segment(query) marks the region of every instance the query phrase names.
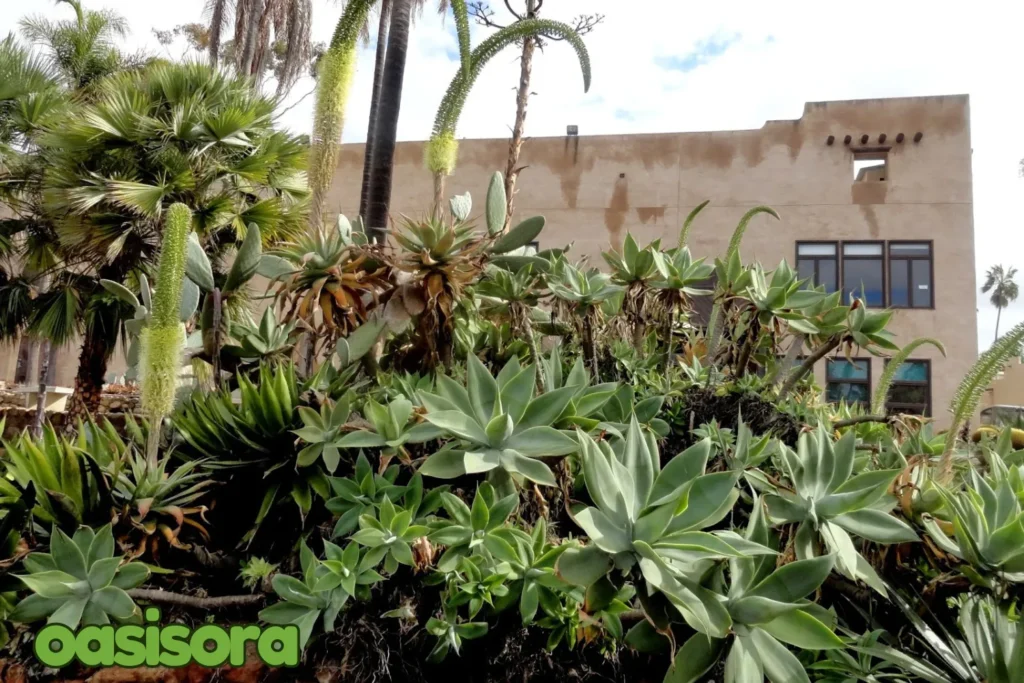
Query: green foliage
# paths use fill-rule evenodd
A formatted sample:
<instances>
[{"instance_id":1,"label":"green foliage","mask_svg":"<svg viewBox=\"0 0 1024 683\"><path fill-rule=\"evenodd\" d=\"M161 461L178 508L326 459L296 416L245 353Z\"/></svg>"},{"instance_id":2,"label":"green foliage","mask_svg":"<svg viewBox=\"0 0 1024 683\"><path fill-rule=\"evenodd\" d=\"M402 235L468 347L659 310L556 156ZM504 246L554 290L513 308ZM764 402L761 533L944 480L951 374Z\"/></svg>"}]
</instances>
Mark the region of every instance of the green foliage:
<instances>
[{"instance_id":1,"label":"green foliage","mask_svg":"<svg viewBox=\"0 0 1024 683\"><path fill-rule=\"evenodd\" d=\"M305 646L318 622L322 623L324 632L332 632L338 614L350 599L367 599L372 586L384 578L373 569L384 554L373 550L361 555L358 544L350 543L344 548L324 540L325 560L317 559L304 541L300 543L301 579L279 572L272 580L273 591L282 601L261 610L259 619L270 624L298 626L300 645Z\"/></svg>"},{"instance_id":2,"label":"green foliage","mask_svg":"<svg viewBox=\"0 0 1024 683\"><path fill-rule=\"evenodd\" d=\"M943 455L943 476L947 476L951 470L952 455L962 426L974 414L984 391L1001 370L1008 359L1020 353L1021 345L1024 340L1024 323L1020 323L1000 338L986 351L975 362L959 384L950 405L951 421L947 434Z\"/></svg>"},{"instance_id":3,"label":"green foliage","mask_svg":"<svg viewBox=\"0 0 1024 683\"><path fill-rule=\"evenodd\" d=\"M797 451L784 447L782 451L784 470L793 487L792 493L781 489L779 493L764 496L768 512L774 523L798 523L795 538L796 557L803 560L819 556L819 542L824 543L829 553L835 555L836 570L852 580L861 580L885 596L885 588L873 567L855 548L850 534L883 544L918 541L917 535L911 527L888 512L896 502L887 492L900 471L896 470L875 470L852 475L854 466L855 434L850 430L835 444L822 426L817 431L800 434Z\"/></svg>"},{"instance_id":4,"label":"green foliage","mask_svg":"<svg viewBox=\"0 0 1024 683\"><path fill-rule=\"evenodd\" d=\"M18 603L10 619L19 622L33 622L46 618L48 623L59 623L75 630L79 625L102 625L114 622L141 621L141 612L126 592L144 582L150 573L142 564L122 564L122 557L114 555L114 537L108 524L95 531L87 527L79 528L71 538L55 526L50 538L50 553L32 553L24 561L29 574L17 576L33 593Z\"/></svg>"},{"instance_id":5,"label":"green foliage","mask_svg":"<svg viewBox=\"0 0 1024 683\"><path fill-rule=\"evenodd\" d=\"M507 217L507 198L504 186L504 178L502 172L495 172L492 176L489 184L486 199L486 220L488 235L496 235L502 231Z\"/></svg>"},{"instance_id":6,"label":"green foliage","mask_svg":"<svg viewBox=\"0 0 1024 683\"><path fill-rule=\"evenodd\" d=\"M425 476L448 479L468 474L495 471L550 486L555 485L555 478L549 467L540 458L566 455L578 449L577 441L550 426L560 415L571 398L572 388L535 397L536 366L521 367L517 359L510 360L495 379L474 355L468 358L467 382L465 387L442 375L437 378L436 393L421 393L421 399L427 411L423 418L437 427L453 442L429 457L419 470ZM506 486L507 479L497 478L499 486Z\"/></svg>"},{"instance_id":7,"label":"green foliage","mask_svg":"<svg viewBox=\"0 0 1024 683\"><path fill-rule=\"evenodd\" d=\"M889 359L885 366L872 400L871 411L875 414L879 414L883 411L890 387L899 369L905 362L917 349L926 344L933 346L945 357L945 347L939 340L931 338L916 338L904 346L894 355Z\"/></svg>"},{"instance_id":8,"label":"green foliage","mask_svg":"<svg viewBox=\"0 0 1024 683\"><path fill-rule=\"evenodd\" d=\"M705 200L696 206L687 216L683 223L678 240L677 247L681 248L688 245L690 232L691 232L693 223L702 210L710 203L710 200Z\"/></svg>"},{"instance_id":9,"label":"green foliage","mask_svg":"<svg viewBox=\"0 0 1024 683\"><path fill-rule=\"evenodd\" d=\"M175 203L168 210L158 268L158 288L153 300L153 310L150 323L142 336L144 360L142 364L141 384L142 409L155 425L172 411L185 335L183 327L179 320L182 286L185 275L185 265L188 237L191 232L191 211L183 204Z\"/></svg>"},{"instance_id":10,"label":"green foliage","mask_svg":"<svg viewBox=\"0 0 1024 683\"><path fill-rule=\"evenodd\" d=\"M541 35L554 36L569 43L577 54L583 75L584 91L589 91L591 76L589 55L581 38L571 27L560 22L533 18L527 18L516 22L495 32L474 49L469 56L468 63L464 54L459 73L453 78L439 106L430 138L425 148L425 162L428 170L437 175L450 175L455 166L457 154L457 145L455 134L457 123L472 87L486 63L508 45L521 41L524 37Z\"/></svg>"}]
</instances>

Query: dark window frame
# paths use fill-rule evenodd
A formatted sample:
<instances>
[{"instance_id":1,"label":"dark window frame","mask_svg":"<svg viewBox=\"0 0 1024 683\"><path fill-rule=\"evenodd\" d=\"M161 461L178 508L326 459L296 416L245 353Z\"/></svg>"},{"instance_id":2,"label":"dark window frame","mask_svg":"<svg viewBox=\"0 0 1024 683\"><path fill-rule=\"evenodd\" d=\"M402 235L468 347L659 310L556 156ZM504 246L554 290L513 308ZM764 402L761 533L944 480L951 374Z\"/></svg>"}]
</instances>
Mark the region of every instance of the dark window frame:
<instances>
[{"instance_id":1,"label":"dark window frame","mask_svg":"<svg viewBox=\"0 0 1024 683\"><path fill-rule=\"evenodd\" d=\"M819 261L825 260L829 260L829 257L821 256L811 256L801 257L800 252L800 247L804 245L829 245L835 247L835 255L831 258L835 264L835 279L833 291L840 291L841 281L841 272L840 267L842 243L840 241L818 240L804 240L802 241L797 241L795 247L795 260L796 268L798 272L801 259L813 260L814 264L814 274L811 286L820 286L819 269Z\"/></svg>"},{"instance_id":2,"label":"dark window frame","mask_svg":"<svg viewBox=\"0 0 1024 683\"><path fill-rule=\"evenodd\" d=\"M906 359L905 363L923 363L927 370L927 378L926 382L901 380L894 378L890 386L889 392L885 398L885 403L884 408L887 415L893 412L899 412L904 408L912 408L921 405L917 403L895 403L890 401L892 388L898 386L925 386L927 393L927 400L924 406L923 417L931 417L932 413L932 401L933 397L932 376L932 364L931 359L919 358ZM885 360L886 366L889 362L889 358ZM890 410L891 407L896 410Z\"/></svg>"},{"instance_id":3,"label":"dark window frame","mask_svg":"<svg viewBox=\"0 0 1024 683\"><path fill-rule=\"evenodd\" d=\"M850 362L855 364L862 361L866 364L867 376L865 380L858 379L840 378L833 381L837 383L858 384L867 386L867 400L862 402L857 402L866 409L869 409L873 390L872 381L872 366L871 357L854 357L850 358L842 357L832 357L826 358L825 371L825 396L828 401L828 385L833 382L829 374L829 367L832 362Z\"/></svg>"},{"instance_id":4,"label":"dark window frame","mask_svg":"<svg viewBox=\"0 0 1024 683\"><path fill-rule=\"evenodd\" d=\"M838 277L841 285L842 298L841 302L845 305L848 301L847 291L845 286L846 268L846 260L865 261L881 260L881 282L882 302L878 305L867 304L867 308L886 308L888 300L887 253L886 240L847 240L841 242L840 251L840 260L841 270ZM877 245L881 247L881 252L879 256L845 256L845 245Z\"/></svg>"},{"instance_id":5,"label":"dark window frame","mask_svg":"<svg viewBox=\"0 0 1024 683\"><path fill-rule=\"evenodd\" d=\"M887 264L885 268L886 274L889 278L886 284L886 295L890 308L903 309L935 310L936 297L935 290L934 240L929 239L919 240L891 240L886 243L885 254ZM908 262L907 277L908 306L892 304L892 298L890 289L892 280L892 263L894 258L891 252L891 245L909 245L913 244L927 244L929 249L928 256L906 256L898 255L894 259ZM925 261L929 262L930 284L930 306L913 306L912 270L911 261Z\"/></svg>"}]
</instances>

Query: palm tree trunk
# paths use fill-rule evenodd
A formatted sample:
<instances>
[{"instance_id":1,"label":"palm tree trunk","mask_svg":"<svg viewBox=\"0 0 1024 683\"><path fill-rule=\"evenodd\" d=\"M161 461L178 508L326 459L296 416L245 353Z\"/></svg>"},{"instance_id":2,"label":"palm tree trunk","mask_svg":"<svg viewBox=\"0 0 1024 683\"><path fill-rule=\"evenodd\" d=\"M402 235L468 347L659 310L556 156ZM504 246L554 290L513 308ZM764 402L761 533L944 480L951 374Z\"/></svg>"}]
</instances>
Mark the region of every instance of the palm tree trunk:
<instances>
[{"instance_id":1,"label":"palm tree trunk","mask_svg":"<svg viewBox=\"0 0 1024 683\"><path fill-rule=\"evenodd\" d=\"M1001 314L1002 307L997 305L997 317L995 329L995 334L994 341L997 341L999 338L999 329Z\"/></svg>"},{"instance_id":2,"label":"palm tree trunk","mask_svg":"<svg viewBox=\"0 0 1024 683\"><path fill-rule=\"evenodd\" d=\"M209 34L209 46L208 50L210 65L215 68L218 66L220 54L221 31L224 21L224 13L227 0L214 0L211 14L211 18Z\"/></svg>"},{"instance_id":3,"label":"palm tree trunk","mask_svg":"<svg viewBox=\"0 0 1024 683\"><path fill-rule=\"evenodd\" d=\"M250 75L252 66L253 56L255 53L259 30L259 24L263 14L264 0L252 0L249 5L248 10L247 25L241 58L238 63L238 70L241 75Z\"/></svg>"},{"instance_id":4,"label":"palm tree trunk","mask_svg":"<svg viewBox=\"0 0 1024 683\"><path fill-rule=\"evenodd\" d=\"M510 228L514 204L514 193L518 171L517 167L521 151L526 118L532 67L532 59L536 46L536 39L532 36L528 36L524 39L521 57L520 79L516 97L516 116L509 147L509 152L505 175L505 187L507 206L505 222L502 230L506 232ZM527 0L526 18L536 18L537 0Z\"/></svg>"},{"instance_id":5,"label":"palm tree trunk","mask_svg":"<svg viewBox=\"0 0 1024 683\"><path fill-rule=\"evenodd\" d=\"M391 10L387 53L385 59L374 137L371 173L366 225L370 235L378 242L384 242L386 236L398 123L399 118L410 25L411 0L394 0Z\"/></svg>"},{"instance_id":6,"label":"palm tree trunk","mask_svg":"<svg viewBox=\"0 0 1024 683\"><path fill-rule=\"evenodd\" d=\"M73 429L77 418L86 419L99 408L104 377L113 348L101 329L87 328L79 356L79 365L76 374L73 392L69 400L69 409L66 416L65 430Z\"/></svg>"},{"instance_id":7,"label":"palm tree trunk","mask_svg":"<svg viewBox=\"0 0 1024 683\"><path fill-rule=\"evenodd\" d=\"M365 149L359 215L365 220L367 216L370 188L370 183L376 121L381 91L381 84L383 79L384 65L387 48L390 10L392 0L381 0L373 80Z\"/></svg>"}]
</instances>

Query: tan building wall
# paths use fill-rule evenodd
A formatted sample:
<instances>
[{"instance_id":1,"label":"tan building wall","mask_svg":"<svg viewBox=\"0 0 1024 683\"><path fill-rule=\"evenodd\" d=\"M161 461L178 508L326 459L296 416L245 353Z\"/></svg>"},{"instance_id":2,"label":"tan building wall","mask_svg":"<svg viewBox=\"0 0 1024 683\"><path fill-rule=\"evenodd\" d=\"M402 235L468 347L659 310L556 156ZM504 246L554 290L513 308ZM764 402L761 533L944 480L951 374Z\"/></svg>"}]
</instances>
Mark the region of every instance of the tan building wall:
<instances>
[{"instance_id":1,"label":"tan building wall","mask_svg":"<svg viewBox=\"0 0 1024 683\"><path fill-rule=\"evenodd\" d=\"M599 253L631 232L642 244L657 237L674 244L683 217L702 200L712 200L695 224L689 244L697 256L722 255L738 220L750 207L763 204L775 207L783 220L755 216L743 244L743 257L772 267L783 259L793 262L797 240L929 240L934 243L933 309L899 309L891 326L901 344L919 336L937 336L947 345L946 360L926 346L918 357L932 359L932 407L940 426L954 388L977 356L977 345L969 103L967 96L933 97L808 103L800 120L769 122L757 130L637 135L534 138L524 144L516 202L517 216L544 215L548 224L540 239L542 248L573 243L573 254L603 266ZM462 141L457 172L446 183L449 195L471 191L479 214L491 174L506 165L506 139ZM432 203L432 180L422 164L422 142L404 142L397 146L391 214L421 216ZM352 216L357 213L364 146L344 145L328 208ZM885 181L875 171L863 174L865 182L854 182L854 151L881 149L887 154ZM77 345L60 354L57 383L70 386L77 366ZM0 349L0 379L13 380L15 348ZM882 359L871 359L872 387L884 369ZM110 366L110 373L122 374L125 365L119 353ZM824 387L824 366L815 372Z\"/></svg>"},{"instance_id":2,"label":"tan building wall","mask_svg":"<svg viewBox=\"0 0 1024 683\"><path fill-rule=\"evenodd\" d=\"M1024 365L1018 357L1007 364L983 395L980 407L982 410L992 406L1017 406L1024 409Z\"/></svg>"},{"instance_id":3,"label":"tan building wall","mask_svg":"<svg viewBox=\"0 0 1024 683\"><path fill-rule=\"evenodd\" d=\"M919 336L938 336L947 346L946 360L926 346L918 357L932 359L932 407L940 425L956 384L977 357L977 344L969 97L953 96L808 103L800 120L769 122L757 130L529 139L524 146L515 205L518 217L543 214L548 222L540 240L542 248L573 243L573 253L603 266L599 253L631 232L642 244L657 237L673 244L686 213L706 198L712 201L696 222L689 242L696 255L712 258L723 253L738 219L751 207L762 204L774 206L783 220L756 216L746 235L741 252L746 260L758 259L771 268L784 259L793 262L797 240L932 240L934 309L897 310L891 327L901 344ZM506 166L507 139L461 141L458 168L447 184L448 195L471 191L478 216L491 174ZM404 142L397 146L391 214L422 215L432 203L432 180L423 166L421 142ZM345 145L330 198L330 209L354 216L358 211L363 145ZM870 172L864 182L854 181L854 151L885 150L887 179ZM871 360L872 387L884 369L882 359ZM824 367L816 369L819 382L824 385Z\"/></svg>"}]
</instances>

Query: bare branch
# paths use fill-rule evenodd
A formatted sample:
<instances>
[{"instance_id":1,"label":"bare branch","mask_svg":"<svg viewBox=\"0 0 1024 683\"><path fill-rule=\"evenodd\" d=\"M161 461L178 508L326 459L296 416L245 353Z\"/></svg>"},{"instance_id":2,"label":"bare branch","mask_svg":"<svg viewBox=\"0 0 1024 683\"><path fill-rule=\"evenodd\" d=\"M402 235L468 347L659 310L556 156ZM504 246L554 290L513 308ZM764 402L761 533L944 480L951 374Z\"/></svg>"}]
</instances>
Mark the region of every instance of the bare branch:
<instances>
[{"instance_id":1,"label":"bare branch","mask_svg":"<svg viewBox=\"0 0 1024 683\"><path fill-rule=\"evenodd\" d=\"M874 422L879 423L887 423L893 420L892 416L870 415L862 415L846 419L833 422L832 427L837 429L864 423Z\"/></svg>"},{"instance_id":2,"label":"bare branch","mask_svg":"<svg viewBox=\"0 0 1024 683\"><path fill-rule=\"evenodd\" d=\"M602 23L605 19L605 15L599 14L594 14L588 15L584 14L574 18L570 23L576 33L582 36L592 32L596 26ZM550 36L545 34L548 39L556 41L560 41L564 39L556 36Z\"/></svg>"},{"instance_id":3,"label":"bare branch","mask_svg":"<svg viewBox=\"0 0 1024 683\"><path fill-rule=\"evenodd\" d=\"M127 591L130 597L160 604L166 604L208 610L262 604L265 600L266 596L262 594L249 594L229 596L209 597L201 597L185 595L157 589L132 589Z\"/></svg>"},{"instance_id":4,"label":"bare branch","mask_svg":"<svg viewBox=\"0 0 1024 683\"><path fill-rule=\"evenodd\" d=\"M477 0L469 4L468 9L470 16L476 19L478 24L488 27L500 29L504 28L504 26L494 21L494 12L483 0Z\"/></svg>"},{"instance_id":5,"label":"bare branch","mask_svg":"<svg viewBox=\"0 0 1024 683\"><path fill-rule=\"evenodd\" d=\"M505 4L509 12L513 14L517 20L523 20L524 16L521 15L514 10L510 4L509 0L504 0L504 4Z\"/></svg>"}]
</instances>

